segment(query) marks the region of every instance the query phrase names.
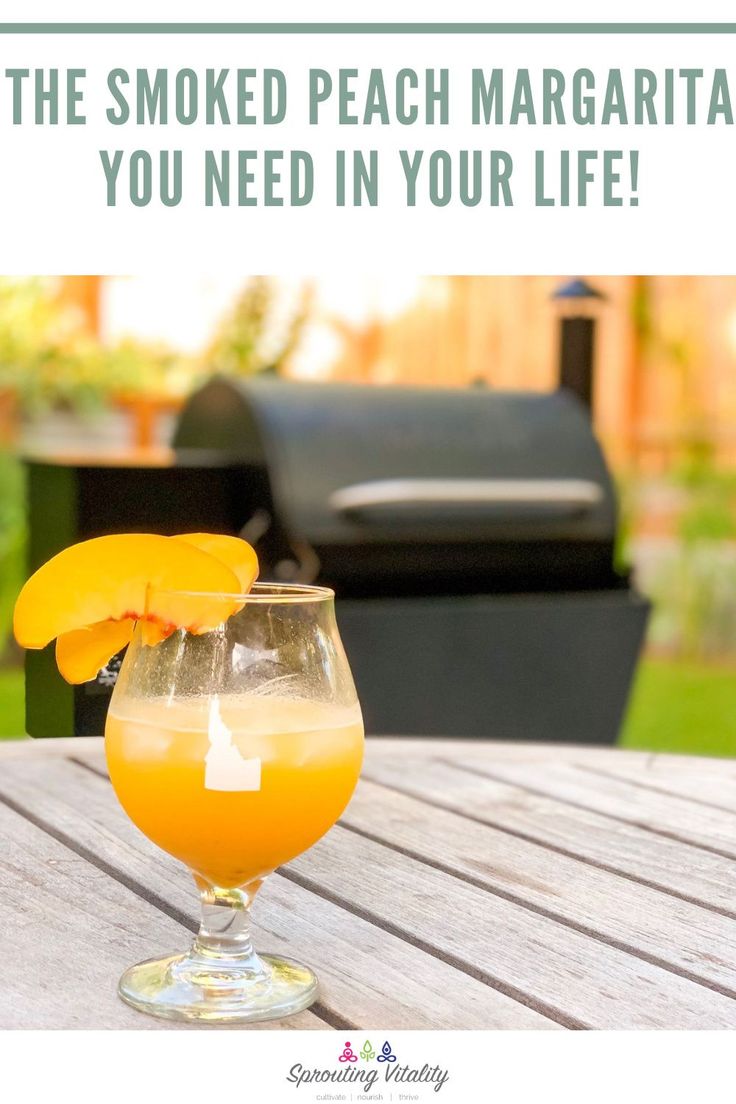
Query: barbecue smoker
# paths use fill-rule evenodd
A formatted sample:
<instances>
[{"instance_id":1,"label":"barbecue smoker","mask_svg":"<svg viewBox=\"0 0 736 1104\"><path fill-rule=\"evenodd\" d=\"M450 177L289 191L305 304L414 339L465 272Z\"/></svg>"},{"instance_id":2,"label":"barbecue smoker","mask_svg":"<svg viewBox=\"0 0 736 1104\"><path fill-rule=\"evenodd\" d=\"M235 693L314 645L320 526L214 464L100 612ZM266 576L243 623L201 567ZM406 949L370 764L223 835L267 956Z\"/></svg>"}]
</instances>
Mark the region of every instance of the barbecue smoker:
<instances>
[{"instance_id":1,"label":"barbecue smoker","mask_svg":"<svg viewBox=\"0 0 736 1104\"><path fill-rule=\"evenodd\" d=\"M336 589L338 617L370 733L492 737L506 739L613 742L620 724L647 619L648 605L613 568L617 513L613 486L583 402L566 388L551 394L295 383L264 378L238 383L215 378L192 397L180 418L174 444L188 456L203 448L242 468L244 495L231 524L257 547L264 579L316 581Z\"/></svg>"},{"instance_id":2,"label":"barbecue smoker","mask_svg":"<svg viewBox=\"0 0 736 1104\"><path fill-rule=\"evenodd\" d=\"M301 384L266 377L239 383L214 378L188 401L175 434L176 461L169 467L119 465L99 459L29 458L30 570L71 542L110 532L141 531L168 533L202 530L241 533L257 547L264 579L316 581L336 589L340 625L370 733L492 737L498 739L612 742L618 733L647 619L648 605L613 567L617 514L613 485L590 425L594 321L583 306L597 296L585 282L575 281L561 289L560 391L548 394ZM27 729L32 736L100 735L120 659L116 659L93 681L72 689L59 678L52 648L26 655Z\"/></svg>"}]
</instances>

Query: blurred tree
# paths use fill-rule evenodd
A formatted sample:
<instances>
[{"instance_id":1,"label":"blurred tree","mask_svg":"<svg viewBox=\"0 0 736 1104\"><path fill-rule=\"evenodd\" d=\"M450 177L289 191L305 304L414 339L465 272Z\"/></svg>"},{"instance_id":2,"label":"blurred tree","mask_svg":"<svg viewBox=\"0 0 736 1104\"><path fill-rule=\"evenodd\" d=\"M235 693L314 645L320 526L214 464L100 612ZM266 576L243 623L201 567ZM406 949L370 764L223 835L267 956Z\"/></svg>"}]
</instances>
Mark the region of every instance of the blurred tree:
<instances>
[{"instance_id":1,"label":"blurred tree","mask_svg":"<svg viewBox=\"0 0 736 1104\"><path fill-rule=\"evenodd\" d=\"M299 342L309 311L311 295L308 285L304 288L294 309L283 312L275 282L266 277L258 276L249 280L237 298L231 310L222 321L203 357L205 370L225 375L246 376L263 371L280 372Z\"/></svg>"},{"instance_id":2,"label":"blurred tree","mask_svg":"<svg viewBox=\"0 0 736 1104\"><path fill-rule=\"evenodd\" d=\"M118 392L152 391L182 393L191 385L194 365L168 348L127 339L110 346L103 344L93 329L94 321L80 296L60 293L58 280L39 278L23 279L0 277L0 393L4 405L30 417L53 408L72 409L83 414L97 410Z\"/></svg>"}]
</instances>

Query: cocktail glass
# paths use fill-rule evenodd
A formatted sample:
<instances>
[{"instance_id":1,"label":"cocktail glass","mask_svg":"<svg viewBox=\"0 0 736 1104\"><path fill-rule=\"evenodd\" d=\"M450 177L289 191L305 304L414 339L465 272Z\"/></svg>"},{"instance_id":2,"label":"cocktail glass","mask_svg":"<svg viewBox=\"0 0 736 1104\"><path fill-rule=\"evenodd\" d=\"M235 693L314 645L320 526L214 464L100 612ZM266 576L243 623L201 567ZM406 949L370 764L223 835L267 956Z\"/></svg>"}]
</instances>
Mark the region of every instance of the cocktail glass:
<instances>
[{"instance_id":1,"label":"cocktail glass","mask_svg":"<svg viewBox=\"0 0 736 1104\"><path fill-rule=\"evenodd\" d=\"M335 620L333 592L325 588L256 584L248 595L219 595L224 622L205 632L177 630L159 644L149 645L152 627L141 621L122 665L109 710L106 728L106 755L113 788L129 817L153 842L190 868L201 896L202 923L189 951L143 962L126 970L118 986L121 998L136 1008L168 1019L229 1022L275 1019L303 1010L316 998L318 980L310 969L286 958L254 952L249 931L249 909L266 876L313 845L336 822L352 795L362 762L363 726L356 693ZM213 595L157 592L157 600L187 611L186 624L196 624L198 606L212 623Z\"/></svg>"}]
</instances>

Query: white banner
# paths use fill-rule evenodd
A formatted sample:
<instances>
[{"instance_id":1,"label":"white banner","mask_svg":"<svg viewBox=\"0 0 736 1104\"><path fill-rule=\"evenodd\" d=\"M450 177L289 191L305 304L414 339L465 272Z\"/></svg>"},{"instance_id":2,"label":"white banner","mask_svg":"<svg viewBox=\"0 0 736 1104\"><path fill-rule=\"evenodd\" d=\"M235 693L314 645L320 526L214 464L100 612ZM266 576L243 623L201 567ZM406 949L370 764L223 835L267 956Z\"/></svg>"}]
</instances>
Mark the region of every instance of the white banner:
<instances>
[{"instance_id":1,"label":"white banner","mask_svg":"<svg viewBox=\"0 0 736 1104\"><path fill-rule=\"evenodd\" d=\"M315 34L282 22L295 8L284 5L270 31L231 23L220 33L214 24L232 19L233 4L207 5L185 5L176 15L203 23L195 35L178 24L153 24L167 5L133 5L125 27L81 23L71 35L39 22L52 6L28 5L35 29L0 24L0 134L5 162L0 184L3 267L6 272L120 273L155 267L293 273L343 270L522 274L565 271L730 273L736 234L730 208L736 187L733 117L736 107L735 23L708 32L626 24L634 5L622 5L615 25L573 25L561 34L539 23L542 5L521 4L517 17L539 21L510 28L475 23L468 32L448 25L439 35L426 25L438 10L410 4L394 5L393 20L407 20L399 34L371 8L372 25L329 25ZM717 21L722 5L700 5L698 17ZM87 19L90 5L77 4L64 18ZM470 5L458 4L451 18L468 22ZM558 17L580 18L581 5L571 4ZM321 5L310 16L327 19L336 5ZM654 18L652 5L639 5L639 19Z\"/></svg>"},{"instance_id":2,"label":"white banner","mask_svg":"<svg viewBox=\"0 0 736 1104\"><path fill-rule=\"evenodd\" d=\"M218 1031L164 1031L111 1033L29 1032L0 1035L3 1057L3 1082L7 1093L33 1103L67 1098L70 1092L76 1104L130 1104L134 1101L170 1100L182 1104L225 1098L235 1104L263 1101L272 1104L313 1104L328 1101L459 1104L477 1104L487 1101L557 1104L643 1104L663 1100L675 1104L726 1099L731 1078L732 1037L729 1033L399 1032L378 1030L368 1032ZM377 1055L370 1060L359 1056L366 1039ZM340 1062L346 1046L358 1056L356 1063ZM395 1061L378 1062L385 1044Z\"/></svg>"}]
</instances>

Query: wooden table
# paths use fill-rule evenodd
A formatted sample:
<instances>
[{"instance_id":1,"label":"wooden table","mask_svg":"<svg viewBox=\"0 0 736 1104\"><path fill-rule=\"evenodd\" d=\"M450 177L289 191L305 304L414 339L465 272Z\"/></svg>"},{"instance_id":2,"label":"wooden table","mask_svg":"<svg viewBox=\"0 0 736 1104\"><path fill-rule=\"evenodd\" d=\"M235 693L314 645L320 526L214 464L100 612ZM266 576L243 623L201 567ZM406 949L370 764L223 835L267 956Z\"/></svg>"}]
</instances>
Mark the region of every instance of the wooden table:
<instances>
[{"instance_id":1,"label":"wooden table","mask_svg":"<svg viewBox=\"0 0 736 1104\"><path fill-rule=\"evenodd\" d=\"M323 983L320 1000L311 1010L278 1024L290 1028L736 1028L736 762L571 747L396 739L369 741L363 778L343 821L310 851L270 879L254 907L256 947L286 952L315 966ZM196 923L197 903L187 873L145 839L120 811L105 774L101 744L95 739L7 744L0 749L0 898L4 965L0 977L0 1027L157 1028L172 1026L138 1014L117 999L114 987L124 967L142 958L184 947Z\"/></svg>"}]
</instances>

